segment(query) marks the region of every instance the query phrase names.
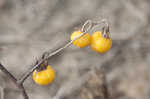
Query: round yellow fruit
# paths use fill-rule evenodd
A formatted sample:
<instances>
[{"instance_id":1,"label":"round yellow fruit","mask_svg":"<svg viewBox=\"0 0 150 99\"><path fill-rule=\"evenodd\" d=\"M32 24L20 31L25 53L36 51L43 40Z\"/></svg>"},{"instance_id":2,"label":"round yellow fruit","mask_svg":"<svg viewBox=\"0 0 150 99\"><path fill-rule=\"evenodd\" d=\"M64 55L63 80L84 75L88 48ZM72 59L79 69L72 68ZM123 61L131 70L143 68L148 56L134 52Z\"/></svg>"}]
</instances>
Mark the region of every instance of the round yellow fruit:
<instances>
[{"instance_id":1,"label":"round yellow fruit","mask_svg":"<svg viewBox=\"0 0 150 99\"><path fill-rule=\"evenodd\" d=\"M55 71L49 64L46 69L39 72L36 71L38 70L34 70L33 75L33 79L37 84L42 85L47 85L53 82L55 78Z\"/></svg>"},{"instance_id":2,"label":"round yellow fruit","mask_svg":"<svg viewBox=\"0 0 150 99\"><path fill-rule=\"evenodd\" d=\"M89 45L91 41L91 37L89 33L87 33L81 37L73 42L74 45L81 48L85 47ZM74 31L76 32L73 32L71 36L71 40L73 40L77 37L81 35L83 32L79 31Z\"/></svg>"},{"instance_id":3,"label":"round yellow fruit","mask_svg":"<svg viewBox=\"0 0 150 99\"><path fill-rule=\"evenodd\" d=\"M100 31L96 31L98 32L93 33L91 40L91 48L95 51L100 53L104 53L108 51L109 51L112 46L112 39L110 38L103 37L102 32Z\"/></svg>"}]
</instances>

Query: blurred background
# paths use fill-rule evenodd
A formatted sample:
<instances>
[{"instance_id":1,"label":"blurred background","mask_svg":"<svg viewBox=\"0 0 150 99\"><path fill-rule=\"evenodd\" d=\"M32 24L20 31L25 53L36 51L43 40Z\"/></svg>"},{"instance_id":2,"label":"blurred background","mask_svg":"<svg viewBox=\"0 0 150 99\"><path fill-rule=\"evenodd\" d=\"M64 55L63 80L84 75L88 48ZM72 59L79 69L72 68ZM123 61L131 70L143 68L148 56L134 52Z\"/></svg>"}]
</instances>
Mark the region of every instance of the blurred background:
<instances>
[{"instance_id":1,"label":"blurred background","mask_svg":"<svg viewBox=\"0 0 150 99\"><path fill-rule=\"evenodd\" d=\"M0 60L3 65L12 73L18 78L22 76L42 54L45 50L58 48L62 45L69 41L71 33L82 25L87 19L104 18L108 19L110 26L110 32L113 40L113 44L112 48L108 53L104 54L99 54L95 52L89 47L81 49L74 46L73 45L69 47L62 52L56 55L49 60L49 64L53 66L56 71L57 76L53 84L46 86L41 86L34 83L31 75L25 82L25 87L29 95L30 99L79 99L80 89L84 88L84 83L89 71L91 71L95 68L103 67L105 71L109 91L110 91L112 99L150 99L150 37L150 13L149 9L150 5L150 0L0 0ZM1 99L4 95L4 99L23 99L21 94L19 90L15 87L5 74L0 71L0 93Z\"/></svg>"}]
</instances>

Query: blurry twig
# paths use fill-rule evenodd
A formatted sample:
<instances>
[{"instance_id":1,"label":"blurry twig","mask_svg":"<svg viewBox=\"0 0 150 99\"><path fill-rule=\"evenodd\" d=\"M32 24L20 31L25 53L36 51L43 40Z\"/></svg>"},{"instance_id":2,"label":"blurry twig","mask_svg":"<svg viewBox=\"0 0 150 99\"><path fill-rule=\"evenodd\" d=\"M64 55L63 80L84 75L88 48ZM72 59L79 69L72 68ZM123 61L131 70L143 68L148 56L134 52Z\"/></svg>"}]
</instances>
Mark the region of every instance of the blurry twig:
<instances>
[{"instance_id":1,"label":"blurry twig","mask_svg":"<svg viewBox=\"0 0 150 99\"><path fill-rule=\"evenodd\" d=\"M87 82L86 82L84 86L81 90L80 97L82 99L109 99L110 97L109 98L109 93L108 91L106 79L105 74L103 69L101 69L103 68L99 69L92 71L92 72L89 76L89 78Z\"/></svg>"},{"instance_id":2,"label":"blurry twig","mask_svg":"<svg viewBox=\"0 0 150 99\"><path fill-rule=\"evenodd\" d=\"M4 88L2 87L0 87L0 92L1 96L0 99L4 99Z\"/></svg>"},{"instance_id":3,"label":"blurry twig","mask_svg":"<svg viewBox=\"0 0 150 99\"><path fill-rule=\"evenodd\" d=\"M17 83L17 79L5 68L0 62L0 69L10 78L13 82L21 91L24 98L25 99L29 99L25 90L23 84Z\"/></svg>"}]
</instances>

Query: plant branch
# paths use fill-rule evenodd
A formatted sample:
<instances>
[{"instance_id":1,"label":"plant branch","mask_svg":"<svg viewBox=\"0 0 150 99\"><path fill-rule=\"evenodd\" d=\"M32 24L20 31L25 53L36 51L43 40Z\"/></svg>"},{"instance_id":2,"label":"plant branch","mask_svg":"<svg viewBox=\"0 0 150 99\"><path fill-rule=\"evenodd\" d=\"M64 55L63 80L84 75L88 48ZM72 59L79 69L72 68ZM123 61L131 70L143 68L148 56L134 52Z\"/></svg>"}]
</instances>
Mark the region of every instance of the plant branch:
<instances>
[{"instance_id":1,"label":"plant branch","mask_svg":"<svg viewBox=\"0 0 150 99\"><path fill-rule=\"evenodd\" d=\"M17 79L5 68L0 62L0 68L2 71L3 72L11 79L16 86L20 89L22 94L24 98L25 99L29 99L27 94L22 84L17 83Z\"/></svg>"},{"instance_id":2,"label":"plant branch","mask_svg":"<svg viewBox=\"0 0 150 99\"><path fill-rule=\"evenodd\" d=\"M0 68L11 80L15 83L17 80L5 67L0 63Z\"/></svg>"},{"instance_id":3,"label":"plant branch","mask_svg":"<svg viewBox=\"0 0 150 99\"><path fill-rule=\"evenodd\" d=\"M83 33L81 34L73 40L70 41L62 47L51 53L49 53L49 51L46 53L49 54L48 56L42 59L31 69L25 74L24 73L23 77L17 82L21 84L24 83L25 80L30 76L32 72L42 64L43 64L43 62L56 54L60 52L71 45L74 41L78 39L84 35L90 30L93 28L92 25L92 21L91 20L87 20L82 27L81 30Z\"/></svg>"},{"instance_id":4,"label":"plant branch","mask_svg":"<svg viewBox=\"0 0 150 99\"><path fill-rule=\"evenodd\" d=\"M41 60L39 60L41 61L37 63L39 64L37 64L31 69L17 82L22 83L30 76L30 75L37 67L38 69L38 65L39 67L43 62L56 54L60 52L71 45L74 41L83 36L86 32L83 33L77 37L73 40L69 42L65 45L57 50L51 53L45 58Z\"/></svg>"},{"instance_id":5,"label":"plant branch","mask_svg":"<svg viewBox=\"0 0 150 99\"><path fill-rule=\"evenodd\" d=\"M23 85L20 85L19 87L21 91L24 98L25 99L29 99L29 98L25 89Z\"/></svg>"},{"instance_id":6,"label":"plant branch","mask_svg":"<svg viewBox=\"0 0 150 99\"><path fill-rule=\"evenodd\" d=\"M0 87L0 94L1 94L0 98L3 99L4 99L4 88L2 87Z\"/></svg>"}]
</instances>

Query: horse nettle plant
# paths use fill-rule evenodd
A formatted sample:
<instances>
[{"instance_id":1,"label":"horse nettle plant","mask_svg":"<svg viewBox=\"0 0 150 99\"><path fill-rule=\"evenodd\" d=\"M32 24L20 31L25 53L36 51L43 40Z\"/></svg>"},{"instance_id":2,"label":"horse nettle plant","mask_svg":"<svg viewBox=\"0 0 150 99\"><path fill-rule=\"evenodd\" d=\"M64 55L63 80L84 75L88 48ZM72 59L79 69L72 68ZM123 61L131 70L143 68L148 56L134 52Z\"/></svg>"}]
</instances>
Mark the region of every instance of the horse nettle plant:
<instances>
[{"instance_id":1,"label":"horse nettle plant","mask_svg":"<svg viewBox=\"0 0 150 99\"><path fill-rule=\"evenodd\" d=\"M77 33L71 38L71 41L70 41L62 47L61 47L58 49L52 52L50 51L52 50L49 50L43 53L41 58L37 60L38 61L34 64L33 68L29 69L26 73L23 74L20 79L18 79L12 75L0 62L0 69L8 76L21 92L24 98L25 99L29 99L29 98L24 87L24 85L23 85L25 80L26 80L36 69L37 73L43 71L41 70L45 70L49 65L48 64L48 59L55 55L55 54L59 53L63 50L68 47L72 44L76 45L80 47L81 45L81 48L86 46L90 44L94 41L99 40L98 42L100 43L95 43L93 43L97 45L95 46L102 46L99 48L103 48L103 47L107 49L107 51L109 50L105 47L107 46L111 47L112 41L108 44L111 44L109 45L106 44L104 39L103 41L106 45L101 44L101 41L99 39L99 38L101 39L101 37L103 37L102 38L108 40L112 38L110 38L109 29L109 25L106 19L102 19L101 21L96 21L88 20L84 23L79 32L75 32ZM98 34L96 37L92 42L91 39L89 38L91 38L89 34L87 35L88 32L93 29L97 26L101 25L99 24L103 24L103 27L101 31L101 34ZM104 99L108 99L106 94L106 98ZM92 44L94 47L95 45ZM98 35L102 35L100 36L98 36ZM105 91L107 90L103 91L106 93ZM98 48L100 47L95 47ZM103 50L105 50L104 48Z\"/></svg>"}]
</instances>

